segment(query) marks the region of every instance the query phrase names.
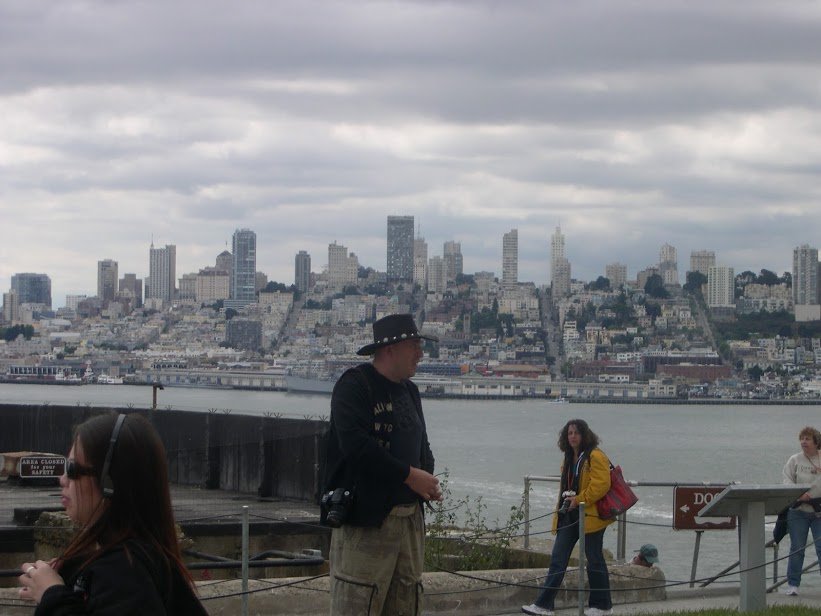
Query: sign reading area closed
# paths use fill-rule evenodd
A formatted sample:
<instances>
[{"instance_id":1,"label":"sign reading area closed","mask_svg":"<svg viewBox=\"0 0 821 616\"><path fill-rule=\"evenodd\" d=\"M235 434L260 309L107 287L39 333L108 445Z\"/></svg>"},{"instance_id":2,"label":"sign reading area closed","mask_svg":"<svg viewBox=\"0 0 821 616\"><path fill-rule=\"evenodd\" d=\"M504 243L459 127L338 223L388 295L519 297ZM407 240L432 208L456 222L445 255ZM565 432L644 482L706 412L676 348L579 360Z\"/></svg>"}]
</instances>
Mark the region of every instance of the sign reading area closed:
<instances>
[{"instance_id":1,"label":"sign reading area closed","mask_svg":"<svg viewBox=\"0 0 821 616\"><path fill-rule=\"evenodd\" d=\"M30 455L20 458L19 465L19 476L21 479L36 478L58 478L63 475L65 467L65 458L62 456L46 456Z\"/></svg>"},{"instance_id":2,"label":"sign reading area closed","mask_svg":"<svg viewBox=\"0 0 821 616\"><path fill-rule=\"evenodd\" d=\"M736 517L719 518L713 517L703 518L699 516L700 511L710 503L714 497L723 491L725 487L687 486L679 486L674 488L674 508L673 529L679 530L732 529L736 527Z\"/></svg>"}]
</instances>

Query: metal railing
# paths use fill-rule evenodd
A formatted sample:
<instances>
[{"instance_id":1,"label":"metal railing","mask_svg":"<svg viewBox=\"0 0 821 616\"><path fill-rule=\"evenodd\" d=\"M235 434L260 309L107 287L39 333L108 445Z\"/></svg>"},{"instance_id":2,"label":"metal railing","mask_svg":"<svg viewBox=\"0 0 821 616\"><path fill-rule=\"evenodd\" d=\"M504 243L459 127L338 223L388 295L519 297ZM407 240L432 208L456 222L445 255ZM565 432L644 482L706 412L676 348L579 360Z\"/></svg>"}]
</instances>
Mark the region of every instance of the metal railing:
<instances>
[{"instance_id":1,"label":"metal railing","mask_svg":"<svg viewBox=\"0 0 821 616\"><path fill-rule=\"evenodd\" d=\"M547 476L525 475L524 480L524 490L523 505L525 522L524 523L524 548L529 550L531 533L530 522L530 498L531 484L540 482L560 484L561 476ZM725 487L735 482L706 482L702 481L684 482L643 482L630 480L626 482L632 487ZM616 539L617 561L626 563L627 525L627 513L618 516L616 520L617 535ZM696 529L696 539L691 570L690 583L691 588L695 585L701 535L705 531ZM775 551L773 566L773 581L777 582L778 571L777 562L778 544L771 542L766 547L773 547ZM701 585L703 587L739 565L738 561L720 573Z\"/></svg>"}]
</instances>

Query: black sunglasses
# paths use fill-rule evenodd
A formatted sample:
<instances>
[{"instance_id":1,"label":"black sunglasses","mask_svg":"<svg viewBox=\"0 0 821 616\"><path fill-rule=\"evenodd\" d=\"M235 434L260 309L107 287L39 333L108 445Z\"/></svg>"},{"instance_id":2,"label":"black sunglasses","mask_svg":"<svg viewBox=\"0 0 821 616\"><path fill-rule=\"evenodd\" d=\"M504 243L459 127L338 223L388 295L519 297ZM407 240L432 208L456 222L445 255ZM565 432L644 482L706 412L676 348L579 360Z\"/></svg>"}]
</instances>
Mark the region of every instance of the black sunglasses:
<instances>
[{"instance_id":1,"label":"black sunglasses","mask_svg":"<svg viewBox=\"0 0 821 616\"><path fill-rule=\"evenodd\" d=\"M66 460L65 473L68 479L73 480L77 480L83 476L91 476L95 474L95 472L93 468L79 464L76 460L71 458Z\"/></svg>"}]
</instances>

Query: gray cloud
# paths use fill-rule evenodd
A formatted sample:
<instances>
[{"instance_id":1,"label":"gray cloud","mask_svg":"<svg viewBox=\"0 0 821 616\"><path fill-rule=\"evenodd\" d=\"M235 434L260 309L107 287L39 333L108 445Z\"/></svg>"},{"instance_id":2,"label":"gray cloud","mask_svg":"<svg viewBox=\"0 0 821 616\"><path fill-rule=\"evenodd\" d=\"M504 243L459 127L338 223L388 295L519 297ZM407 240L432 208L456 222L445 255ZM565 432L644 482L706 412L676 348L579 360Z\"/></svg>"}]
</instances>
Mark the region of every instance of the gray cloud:
<instances>
[{"instance_id":1,"label":"gray cloud","mask_svg":"<svg viewBox=\"0 0 821 616\"><path fill-rule=\"evenodd\" d=\"M682 276L692 249L714 249L722 263L744 269L789 270L793 246L814 240L821 225L817 177L821 164L821 91L817 86L821 52L817 39L821 10L816 3L595 1L583 3L475 1L343 2L293 1L225 3L212 0L137 3L69 0L61 3L23 2L0 4L0 289L19 271L42 271L52 275L57 301L66 293L95 292L97 259L116 258L121 270L146 275L149 242L178 244L179 274L210 264L237 227L252 227L259 235L259 266L274 279L291 281L294 252L307 248L318 271L327 258L327 245L335 239L356 253L363 264L384 269L386 214L414 214L432 254L440 254L445 239L461 240L467 271L500 269L502 232L520 228L520 279L549 282L549 235L561 224L576 277L600 276L608 262L627 262L630 274L656 261L665 241L677 247Z\"/></svg>"}]
</instances>

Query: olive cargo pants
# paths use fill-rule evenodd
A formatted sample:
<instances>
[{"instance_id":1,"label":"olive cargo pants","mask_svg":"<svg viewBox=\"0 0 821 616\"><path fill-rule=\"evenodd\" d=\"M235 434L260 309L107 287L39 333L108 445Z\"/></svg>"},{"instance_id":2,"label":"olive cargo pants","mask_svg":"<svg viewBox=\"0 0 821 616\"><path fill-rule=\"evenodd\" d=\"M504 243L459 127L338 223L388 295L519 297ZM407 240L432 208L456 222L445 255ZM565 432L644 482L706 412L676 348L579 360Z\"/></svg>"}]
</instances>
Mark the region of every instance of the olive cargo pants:
<instances>
[{"instance_id":1,"label":"olive cargo pants","mask_svg":"<svg viewBox=\"0 0 821 616\"><path fill-rule=\"evenodd\" d=\"M421 578L424 554L424 522L420 504L394 506L380 528L367 528L344 525L332 531L330 554L331 592L331 616L355 615L360 616L417 616L421 614L422 592Z\"/></svg>"}]
</instances>

